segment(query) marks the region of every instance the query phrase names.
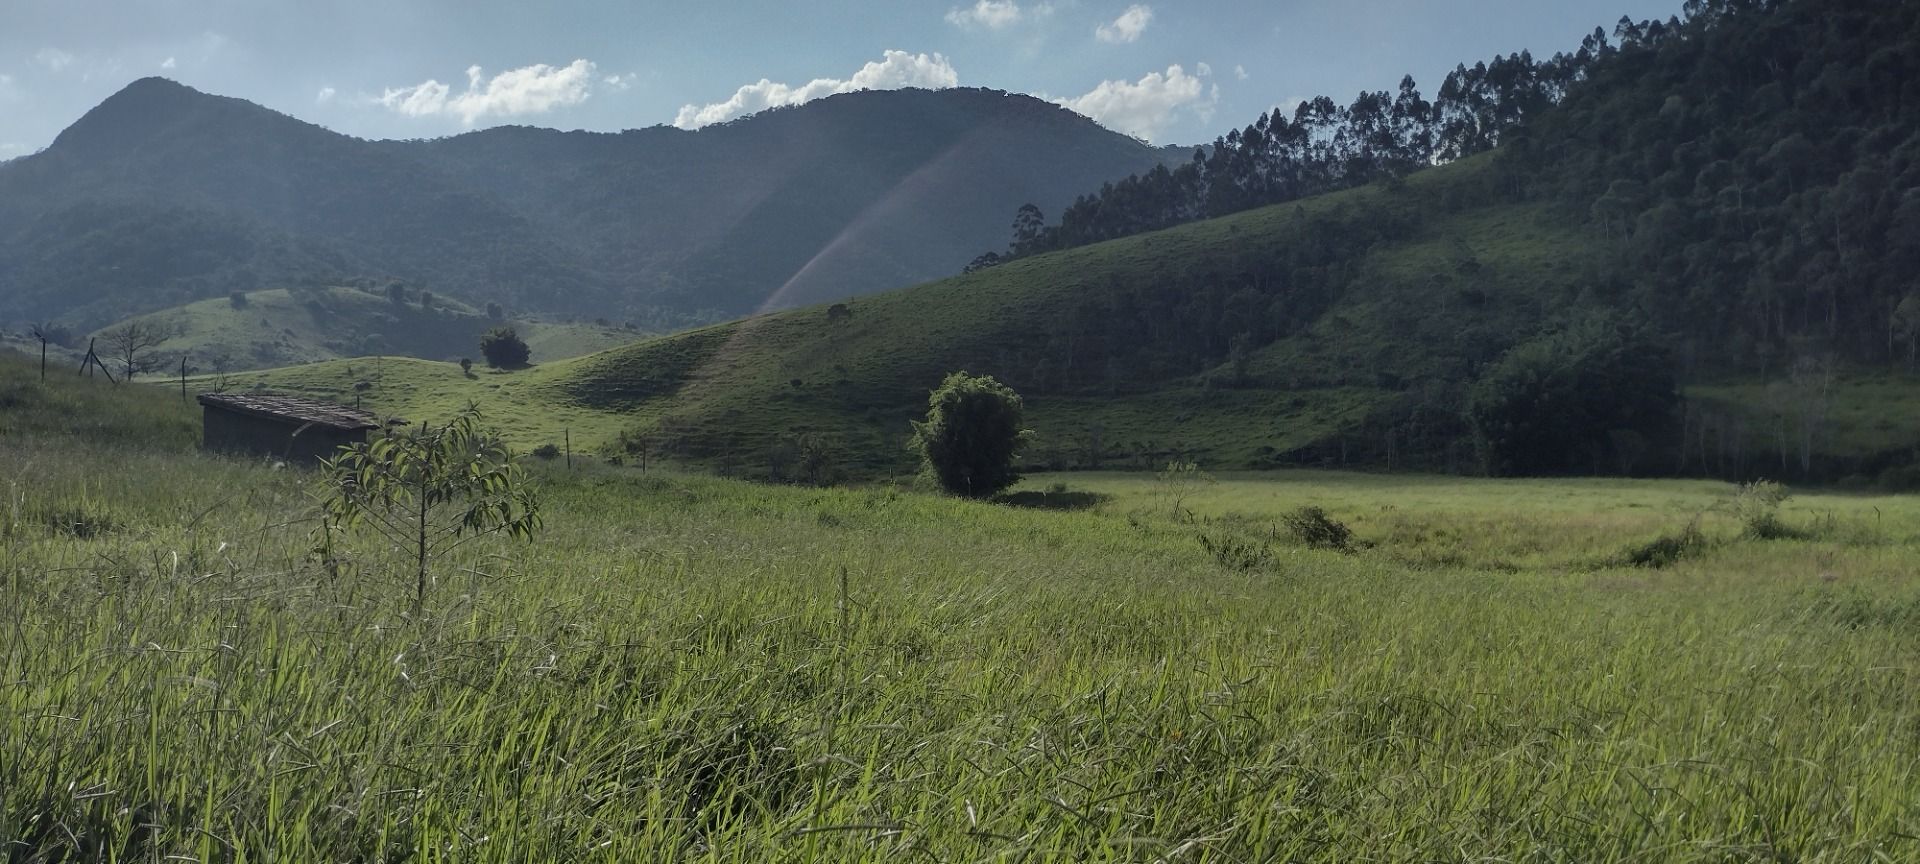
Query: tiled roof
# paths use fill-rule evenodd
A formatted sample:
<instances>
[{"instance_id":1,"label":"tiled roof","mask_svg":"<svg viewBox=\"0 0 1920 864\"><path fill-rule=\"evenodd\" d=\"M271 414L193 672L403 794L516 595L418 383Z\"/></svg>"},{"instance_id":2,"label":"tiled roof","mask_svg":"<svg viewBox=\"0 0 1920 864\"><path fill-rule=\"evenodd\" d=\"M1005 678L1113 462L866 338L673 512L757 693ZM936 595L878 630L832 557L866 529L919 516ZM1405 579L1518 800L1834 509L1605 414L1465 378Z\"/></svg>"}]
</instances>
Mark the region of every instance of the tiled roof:
<instances>
[{"instance_id":1,"label":"tiled roof","mask_svg":"<svg viewBox=\"0 0 1920 864\"><path fill-rule=\"evenodd\" d=\"M203 405L216 407L245 414L274 418L296 423L310 423L348 431L377 428L382 425L380 418L368 412L303 397L271 393L215 393L199 395L198 401Z\"/></svg>"}]
</instances>

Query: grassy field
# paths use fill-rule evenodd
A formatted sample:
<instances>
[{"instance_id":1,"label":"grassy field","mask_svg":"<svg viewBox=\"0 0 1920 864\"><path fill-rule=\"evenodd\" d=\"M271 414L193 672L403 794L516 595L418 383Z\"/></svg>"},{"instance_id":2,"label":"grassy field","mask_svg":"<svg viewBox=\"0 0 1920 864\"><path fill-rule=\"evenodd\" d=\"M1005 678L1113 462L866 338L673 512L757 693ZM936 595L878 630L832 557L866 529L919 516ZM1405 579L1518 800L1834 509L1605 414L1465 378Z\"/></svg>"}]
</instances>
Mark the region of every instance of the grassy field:
<instances>
[{"instance_id":1,"label":"grassy field","mask_svg":"<svg viewBox=\"0 0 1920 864\"><path fill-rule=\"evenodd\" d=\"M0 375L0 835L12 860L709 861L1432 861L1901 861L1920 855L1920 681L1920 504L1903 498L1800 495L1781 510L1782 540L1747 538L1725 484L1639 481L1481 481L1300 472L1161 480L1145 474L1038 475L1000 504L961 502L898 486L811 490L618 468L536 469L548 528L531 543L474 543L440 562L425 614L408 616L406 562L368 537L348 537L344 565L330 573L309 556L317 483L308 473L195 454L195 415L176 401L128 388L42 387L10 365ZM1353 529L1349 552L1309 547L1285 528L1287 515L1312 504ZM1700 535L1661 568L1623 566L1623 555L1695 524Z\"/></svg>"},{"instance_id":2,"label":"grassy field","mask_svg":"<svg viewBox=\"0 0 1920 864\"><path fill-rule=\"evenodd\" d=\"M436 296L428 310L420 307L417 295L397 304L383 294L348 287L273 289L246 292L244 305L237 306L228 298L204 300L132 319L163 328L172 335L155 350L164 355L192 354L196 368L258 369L369 355L391 354L445 361L468 357L479 363L478 339L488 328L502 324L455 298ZM557 360L595 352L644 338L644 334L609 326L568 322L511 321L538 361ZM93 333L98 337L120 326L123 322Z\"/></svg>"}]
</instances>

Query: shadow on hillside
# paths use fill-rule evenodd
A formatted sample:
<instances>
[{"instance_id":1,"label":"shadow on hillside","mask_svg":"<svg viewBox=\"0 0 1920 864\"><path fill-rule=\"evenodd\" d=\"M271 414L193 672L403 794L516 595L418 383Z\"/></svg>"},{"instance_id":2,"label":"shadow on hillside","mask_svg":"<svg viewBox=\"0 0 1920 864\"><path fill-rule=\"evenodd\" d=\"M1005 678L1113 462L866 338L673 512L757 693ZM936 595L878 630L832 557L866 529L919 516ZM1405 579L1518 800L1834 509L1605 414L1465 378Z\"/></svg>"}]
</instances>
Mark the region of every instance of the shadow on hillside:
<instances>
[{"instance_id":1,"label":"shadow on hillside","mask_svg":"<svg viewBox=\"0 0 1920 864\"><path fill-rule=\"evenodd\" d=\"M993 500L997 503L1023 508L1063 511L1079 511L1091 509L1108 500L1111 496L1100 493L1081 491L1022 491L1000 495Z\"/></svg>"}]
</instances>

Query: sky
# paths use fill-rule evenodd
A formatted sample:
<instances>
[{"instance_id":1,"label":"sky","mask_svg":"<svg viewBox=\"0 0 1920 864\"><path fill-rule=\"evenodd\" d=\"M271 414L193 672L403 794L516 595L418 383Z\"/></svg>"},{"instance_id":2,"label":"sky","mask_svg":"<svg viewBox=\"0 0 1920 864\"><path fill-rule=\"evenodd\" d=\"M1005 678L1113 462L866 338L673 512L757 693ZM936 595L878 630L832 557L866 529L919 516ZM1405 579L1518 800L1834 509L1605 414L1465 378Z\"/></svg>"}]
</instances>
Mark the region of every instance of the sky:
<instances>
[{"instance_id":1,"label":"sky","mask_svg":"<svg viewBox=\"0 0 1920 864\"><path fill-rule=\"evenodd\" d=\"M1542 56L1574 48L1595 26L1678 13L1681 0L1172 0L815 0L783 2L597 0L0 0L0 161L38 151L83 113L135 79L160 75L210 93L238 97L361 138L433 138L505 124L613 131L666 124L691 128L854 89L975 86L1033 94L1075 109L1111 128L1159 144L1203 144L1271 109L1325 93L1344 103L1363 90L1389 89L1411 73L1430 97L1453 65L1525 49Z\"/></svg>"}]
</instances>

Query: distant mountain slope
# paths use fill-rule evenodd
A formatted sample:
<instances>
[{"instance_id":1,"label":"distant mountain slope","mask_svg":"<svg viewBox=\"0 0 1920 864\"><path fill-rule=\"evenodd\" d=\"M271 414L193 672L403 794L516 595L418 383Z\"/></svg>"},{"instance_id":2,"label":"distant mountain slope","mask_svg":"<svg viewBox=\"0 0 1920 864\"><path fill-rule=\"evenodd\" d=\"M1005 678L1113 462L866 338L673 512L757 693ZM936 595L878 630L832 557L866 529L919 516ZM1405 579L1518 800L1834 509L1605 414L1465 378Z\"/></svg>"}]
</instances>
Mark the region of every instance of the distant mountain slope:
<instances>
[{"instance_id":1,"label":"distant mountain slope","mask_svg":"<svg viewBox=\"0 0 1920 864\"><path fill-rule=\"evenodd\" d=\"M1011 214L1022 202L1057 208L1084 191L1173 157L1038 99L981 90L859 92L691 132L664 127L608 134L506 127L432 141L360 141L245 102L150 78L135 82L81 118L42 153L0 164L0 320L63 318L87 326L172 305L275 284L328 284L358 277L389 277L522 310L671 321L718 317L893 288L957 272L979 249L1004 243Z\"/></svg>"}]
</instances>

